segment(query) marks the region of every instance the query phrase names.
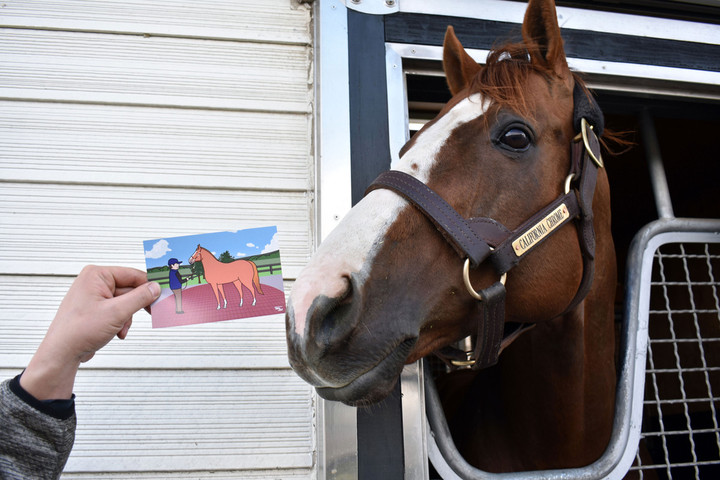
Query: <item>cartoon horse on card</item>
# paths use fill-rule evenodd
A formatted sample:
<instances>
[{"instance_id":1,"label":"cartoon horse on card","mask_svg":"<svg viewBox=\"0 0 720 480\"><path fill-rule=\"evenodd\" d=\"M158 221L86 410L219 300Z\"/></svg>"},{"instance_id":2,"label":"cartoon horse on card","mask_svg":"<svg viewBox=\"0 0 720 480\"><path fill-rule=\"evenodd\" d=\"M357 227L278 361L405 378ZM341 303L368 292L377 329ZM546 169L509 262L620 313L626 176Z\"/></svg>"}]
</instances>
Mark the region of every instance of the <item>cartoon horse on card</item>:
<instances>
[{"instance_id":1,"label":"cartoon horse on card","mask_svg":"<svg viewBox=\"0 0 720 480\"><path fill-rule=\"evenodd\" d=\"M197 249L189 259L189 263L202 262L206 280L210 284L217 299L217 309L221 309L221 299L222 301L222 308L227 308L227 299L224 290L224 285L231 283L235 286L240 296L240 305L242 308L243 302L243 286L249 289L253 296L252 306L256 305L256 291L264 295L259 279L257 266L254 262L242 259L233 261L229 263L224 263L216 259L213 254L199 244Z\"/></svg>"}]
</instances>

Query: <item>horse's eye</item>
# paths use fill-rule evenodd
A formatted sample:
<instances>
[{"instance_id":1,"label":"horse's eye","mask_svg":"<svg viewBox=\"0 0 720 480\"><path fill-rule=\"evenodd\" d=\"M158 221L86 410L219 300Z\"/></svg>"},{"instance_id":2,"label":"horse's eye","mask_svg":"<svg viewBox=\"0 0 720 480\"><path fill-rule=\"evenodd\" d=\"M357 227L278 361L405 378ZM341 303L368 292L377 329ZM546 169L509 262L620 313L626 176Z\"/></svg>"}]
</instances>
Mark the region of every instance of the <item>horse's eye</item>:
<instances>
[{"instance_id":1,"label":"horse's eye","mask_svg":"<svg viewBox=\"0 0 720 480\"><path fill-rule=\"evenodd\" d=\"M527 149L531 143L529 134L521 128L513 127L502 134L499 140L503 145L511 148L512 149L521 151Z\"/></svg>"}]
</instances>

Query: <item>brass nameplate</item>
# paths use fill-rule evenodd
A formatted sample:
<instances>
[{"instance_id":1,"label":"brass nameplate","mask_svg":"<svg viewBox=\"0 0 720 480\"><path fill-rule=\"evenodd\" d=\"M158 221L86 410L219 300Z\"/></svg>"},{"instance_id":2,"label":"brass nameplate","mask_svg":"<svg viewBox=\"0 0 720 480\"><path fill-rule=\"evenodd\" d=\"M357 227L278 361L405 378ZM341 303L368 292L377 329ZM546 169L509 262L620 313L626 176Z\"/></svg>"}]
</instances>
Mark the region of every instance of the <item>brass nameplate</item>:
<instances>
[{"instance_id":1,"label":"brass nameplate","mask_svg":"<svg viewBox=\"0 0 720 480\"><path fill-rule=\"evenodd\" d=\"M528 230L520 237L512 243L515 254L519 257L529 250L555 229L562 224L565 220L569 218L569 212L564 202L539 222Z\"/></svg>"}]
</instances>

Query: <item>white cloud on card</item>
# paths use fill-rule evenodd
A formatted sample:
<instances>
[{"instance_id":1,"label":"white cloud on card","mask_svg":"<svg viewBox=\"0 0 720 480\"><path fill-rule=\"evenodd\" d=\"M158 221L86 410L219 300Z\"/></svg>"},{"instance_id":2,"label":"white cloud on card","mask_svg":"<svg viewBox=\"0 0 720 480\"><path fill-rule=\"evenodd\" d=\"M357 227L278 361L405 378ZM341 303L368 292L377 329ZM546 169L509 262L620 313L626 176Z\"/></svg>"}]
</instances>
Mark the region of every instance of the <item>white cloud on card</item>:
<instances>
[{"instance_id":1,"label":"white cloud on card","mask_svg":"<svg viewBox=\"0 0 720 480\"><path fill-rule=\"evenodd\" d=\"M152 259L157 259L162 257L173 249L169 248L169 243L163 239L156 242L153 246L151 250L145 251L145 257Z\"/></svg>"},{"instance_id":2,"label":"white cloud on card","mask_svg":"<svg viewBox=\"0 0 720 480\"><path fill-rule=\"evenodd\" d=\"M263 253L273 252L274 251L279 250L278 235L277 231L273 236L269 244L266 245L262 252Z\"/></svg>"}]
</instances>

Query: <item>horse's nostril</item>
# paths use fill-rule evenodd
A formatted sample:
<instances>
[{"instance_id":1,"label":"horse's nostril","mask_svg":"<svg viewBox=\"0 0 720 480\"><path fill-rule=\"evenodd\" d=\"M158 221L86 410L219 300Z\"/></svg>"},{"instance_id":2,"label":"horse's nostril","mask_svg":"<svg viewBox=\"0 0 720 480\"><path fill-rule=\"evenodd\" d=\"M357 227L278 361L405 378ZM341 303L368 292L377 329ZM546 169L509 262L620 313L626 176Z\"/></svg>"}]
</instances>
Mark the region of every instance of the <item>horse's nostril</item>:
<instances>
[{"instance_id":1,"label":"horse's nostril","mask_svg":"<svg viewBox=\"0 0 720 480\"><path fill-rule=\"evenodd\" d=\"M348 331L347 325L348 321L348 316L351 306L350 301L343 301L327 312L321 322L316 335L316 342L319 347L326 348L343 339Z\"/></svg>"},{"instance_id":2,"label":"horse's nostril","mask_svg":"<svg viewBox=\"0 0 720 480\"><path fill-rule=\"evenodd\" d=\"M317 297L311 307L310 320L311 324L310 331L321 354L334 345L340 344L354 330L353 312L354 290L351 277L341 295L333 298L322 296Z\"/></svg>"}]
</instances>

